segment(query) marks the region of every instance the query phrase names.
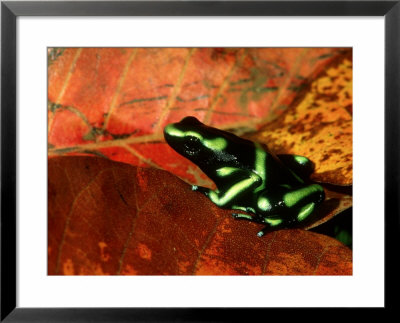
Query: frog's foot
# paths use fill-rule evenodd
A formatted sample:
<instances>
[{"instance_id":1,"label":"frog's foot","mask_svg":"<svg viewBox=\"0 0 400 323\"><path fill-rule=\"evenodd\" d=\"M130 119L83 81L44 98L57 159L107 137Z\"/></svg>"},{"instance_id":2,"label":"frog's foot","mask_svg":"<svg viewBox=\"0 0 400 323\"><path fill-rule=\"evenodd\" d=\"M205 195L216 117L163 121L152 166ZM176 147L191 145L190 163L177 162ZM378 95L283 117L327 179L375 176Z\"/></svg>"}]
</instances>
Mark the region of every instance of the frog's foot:
<instances>
[{"instance_id":1,"label":"frog's foot","mask_svg":"<svg viewBox=\"0 0 400 323\"><path fill-rule=\"evenodd\" d=\"M257 223L265 223L263 219L262 219L256 215L243 214L239 213L232 213L232 217L236 220L245 220Z\"/></svg>"},{"instance_id":2,"label":"frog's foot","mask_svg":"<svg viewBox=\"0 0 400 323\"><path fill-rule=\"evenodd\" d=\"M274 231L270 226L268 226L266 227L257 233L257 236L260 237L264 236L266 233Z\"/></svg>"},{"instance_id":3,"label":"frog's foot","mask_svg":"<svg viewBox=\"0 0 400 323\"><path fill-rule=\"evenodd\" d=\"M208 195L211 190L208 188L200 186L194 185L192 185L192 191L197 191L202 193L207 196L208 196Z\"/></svg>"},{"instance_id":4,"label":"frog's foot","mask_svg":"<svg viewBox=\"0 0 400 323\"><path fill-rule=\"evenodd\" d=\"M267 224L262 230L257 233L257 237L261 237L267 233L270 232L287 227L287 223L282 219L280 218L267 218L263 219L263 224Z\"/></svg>"},{"instance_id":5,"label":"frog's foot","mask_svg":"<svg viewBox=\"0 0 400 323\"><path fill-rule=\"evenodd\" d=\"M235 213L232 213L232 217L235 219L242 220L254 221L254 219L251 215Z\"/></svg>"},{"instance_id":6,"label":"frog's foot","mask_svg":"<svg viewBox=\"0 0 400 323\"><path fill-rule=\"evenodd\" d=\"M257 223L259 223L268 224L262 230L257 233L257 236L261 237L267 233L285 227L283 220L279 219L263 219L256 216L252 216L247 214L233 213L232 212L232 217L237 220L245 220Z\"/></svg>"},{"instance_id":7,"label":"frog's foot","mask_svg":"<svg viewBox=\"0 0 400 323\"><path fill-rule=\"evenodd\" d=\"M262 230L257 233L257 236L260 237L264 236L267 233L269 233L277 230L281 228L283 228L283 226L278 226L280 227L276 226L276 227L268 225L269 226L264 227Z\"/></svg>"}]
</instances>

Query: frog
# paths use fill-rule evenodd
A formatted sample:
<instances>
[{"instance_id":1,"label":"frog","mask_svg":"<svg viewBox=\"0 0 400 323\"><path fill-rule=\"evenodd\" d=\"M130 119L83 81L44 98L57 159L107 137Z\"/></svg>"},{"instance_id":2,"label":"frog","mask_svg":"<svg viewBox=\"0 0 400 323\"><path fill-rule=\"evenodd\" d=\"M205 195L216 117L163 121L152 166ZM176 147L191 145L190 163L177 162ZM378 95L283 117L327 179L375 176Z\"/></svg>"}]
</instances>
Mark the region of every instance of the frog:
<instances>
[{"instance_id":1,"label":"frog","mask_svg":"<svg viewBox=\"0 0 400 323\"><path fill-rule=\"evenodd\" d=\"M322 186L309 180L315 168L314 163L307 157L289 154L275 154L265 145L238 136L230 132L206 125L193 116L188 116L177 122L167 124L164 128L164 137L167 144L180 155L191 161L214 182L216 189L192 185L192 190L202 193L210 199L214 204L223 209L233 210L232 217L238 220L244 220L264 224L263 229L257 233L259 237L276 230L294 227L309 219L325 198L325 193Z\"/></svg>"}]
</instances>

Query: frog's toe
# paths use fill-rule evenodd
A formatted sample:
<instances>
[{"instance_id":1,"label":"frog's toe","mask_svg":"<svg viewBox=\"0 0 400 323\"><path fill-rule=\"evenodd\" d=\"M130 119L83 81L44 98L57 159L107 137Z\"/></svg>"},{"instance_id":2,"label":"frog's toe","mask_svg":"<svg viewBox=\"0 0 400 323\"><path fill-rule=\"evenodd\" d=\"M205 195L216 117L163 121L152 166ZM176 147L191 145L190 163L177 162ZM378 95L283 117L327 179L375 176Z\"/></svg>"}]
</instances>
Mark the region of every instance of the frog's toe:
<instances>
[{"instance_id":1,"label":"frog's toe","mask_svg":"<svg viewBox=\"0 0 400 323\"><path fill-rule=\"evenodd\" d=\"M258 232L257 235L259 237L265 236L263 235L265 234L264 230L262 230Z\"/></svg>"},{"instance_id":2,"label":"frog's toe","mask_svg":"<svg viewBox=\"0 0 400 323\"><path fill-rule=\"evenodd\" d=\"M206 195L207 197L208 195L209 194L211 190L208 188L200 186L194 185L192 185L192 191L197 191L202 193Z\"/></svg>"},{"instance_id":3,"label":"frog's toe","mask_svg":"<svg viewBox=\"0 0 400 323\"><path fill-rule=\"evenodd\" d=\"M265 234L276 230L283 229L287 227L288 222L281 218L264 218L262 222L263 223L266 225L262 230L257 233L257 236L260 237L264 236Z\"/></svg>"},{"instance_id":4,"label":"frog's toe","mask_svg":"<svg viewBox=\"0 0 400 323\"><path fill-rule=\"evenodd\" d=\"M265 227L262 230L257 233L257 236L260 237L264 236L267 233L277 230L279 228L273 228L275 227L269 225Z\"/></svg>"},{"instance_id":5,"label":"frog's toe","mask_svg":"<svg viewBox=\"0 0 400 323\"><path fill-rule=\"evenodd\" d=\"M232 217L235 219L242 219L246 220L253 221L253 217L249 215L246 214L232 213Z\"/></svg>"}]
</instances>

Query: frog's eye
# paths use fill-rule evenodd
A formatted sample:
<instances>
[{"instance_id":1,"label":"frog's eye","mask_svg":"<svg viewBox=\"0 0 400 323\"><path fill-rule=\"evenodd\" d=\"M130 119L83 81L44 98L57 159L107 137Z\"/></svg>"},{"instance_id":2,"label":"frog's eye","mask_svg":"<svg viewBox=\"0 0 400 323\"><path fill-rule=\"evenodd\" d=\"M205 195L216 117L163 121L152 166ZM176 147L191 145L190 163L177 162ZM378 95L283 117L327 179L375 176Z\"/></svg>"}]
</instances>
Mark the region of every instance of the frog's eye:
<instances>
[{"instance_id":1,"label":"frog's eye","mask_svg":"<svg viewBox=\"0 0 400 323\"><path fill-rule=\"evenodd\" d=\"M203 138L196 135L197 136L188 135L190 136L185 136L184 140L184 144L190 146L201 146L202 144Z\"/></svg>"},{"instance_id":2,"label":"frog's eye","mask_svg":"<svg viewBox=\"0 0 400 323\"><path fill-rule=\"evenodd\" d=\"M197 137L193 136L187 136L185 141L186 141L187 144L191 145L195 145L200 143L201 141L201 139Z\"/></svg>"},{"instance_id":3,"label":"frog's eye","mask_svg":"<svg viewBox=\"0 0 400 323\"><path fill-rule=\"evenodd\" d=\"M184 150L186 154L193 156L197 154L201 151L202 146L201 141L199 138L191 136L187 136L189 137L186 137L184 142L183 145Z\"/></svg>"}]
</instances>

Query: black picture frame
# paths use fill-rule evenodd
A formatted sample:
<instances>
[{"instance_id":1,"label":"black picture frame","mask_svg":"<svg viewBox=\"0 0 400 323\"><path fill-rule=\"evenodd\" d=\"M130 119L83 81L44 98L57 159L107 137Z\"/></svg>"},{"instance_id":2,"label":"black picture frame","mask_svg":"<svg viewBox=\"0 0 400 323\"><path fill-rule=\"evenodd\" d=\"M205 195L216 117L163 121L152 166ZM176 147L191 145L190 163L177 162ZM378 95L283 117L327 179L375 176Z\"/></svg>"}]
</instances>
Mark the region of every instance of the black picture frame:
<instances>
[{"instance_id":1,"label":"black picture frame","mask_svg":"<svg viewBox=\"0 0 400 323\"><path fill-rule=\"evenodd\" d=\"M148 322L183 321L235 321L243 314L254 319L261 318L267 319L266 309L190 308L112 308L16 308L16 188L16 112L16 20L18 16L384 16L385 22L385 192L385 310L396 309L396 291L399 281L395 260L398 254L400 226L399 213L399 150L400 66L400 0L395 1L152 1L111 1L69 2L47 1L41 2L7 1L1 2L1 322L84 322L88 321L111 322L143 321Z\"/></svg>"}]
</instances>

